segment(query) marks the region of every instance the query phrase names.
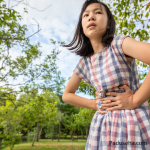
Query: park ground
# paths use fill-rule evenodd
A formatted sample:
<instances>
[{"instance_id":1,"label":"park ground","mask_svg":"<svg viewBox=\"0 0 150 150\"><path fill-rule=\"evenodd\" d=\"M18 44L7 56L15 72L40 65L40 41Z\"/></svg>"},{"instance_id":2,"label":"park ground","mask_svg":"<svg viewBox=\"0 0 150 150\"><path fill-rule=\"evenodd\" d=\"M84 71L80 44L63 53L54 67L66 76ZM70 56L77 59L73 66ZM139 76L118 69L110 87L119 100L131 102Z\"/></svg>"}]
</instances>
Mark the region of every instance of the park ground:
<instances>
[{"instance_id":1,"label":"park ground","mask_svg":"<svg viewBox=\"0 0 150 150\"><path fill-rule=\"evenodd\" d=\"M53 141L49 139L42 139L38 142L35 142L33 147L32 145L32 142L24 143L19 144L15 145L13 150L49 150L47 149L56 150L85 150L86 140L80 139L78 141L76 140L72 142L71 140L60 139L60 142L57 141L59 140L53 140ZM9 150L9 148L4 149L7 150Z\"/></svg>"}]
</instances>

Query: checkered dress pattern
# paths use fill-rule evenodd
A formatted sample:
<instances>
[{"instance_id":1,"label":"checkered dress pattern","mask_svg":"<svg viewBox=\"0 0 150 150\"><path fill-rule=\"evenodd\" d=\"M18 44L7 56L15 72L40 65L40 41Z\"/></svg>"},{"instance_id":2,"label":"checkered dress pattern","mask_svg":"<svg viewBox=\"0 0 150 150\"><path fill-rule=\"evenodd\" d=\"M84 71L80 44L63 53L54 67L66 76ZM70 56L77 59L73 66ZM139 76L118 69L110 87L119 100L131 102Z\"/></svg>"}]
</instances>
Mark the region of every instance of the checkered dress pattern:
<instances>
[{"instance_id":1,"label":"checkered dress pattern","mask_svg":"<svg viewBox=\"0 0 150 150\"><path fill-rule=\"evenodd\" d=\"M86 145L85 150L150 150L150 108L147 101L134 110L116 110L112 112L110 111L106 114L100 114L98 110L94 115L91 123L88 137ZM90 57L81 57L73 72L85 81L92 85L95 89L99 92L98 97L109 97L105 93L110 91L115 92L119 92L121 93L125 91L119 88L119 87L125 84L132 90L133 94L138 90L140 86L139 83L139 79L136 62L134 57L130 63L122 50L122 44L124 39L129 36L122 35L118 35L114 37L114 38L109 47L105 47L102 51ZM101 107L101 103L99 101L98 105L99 109Z\"/></svg>"}]
</instances>

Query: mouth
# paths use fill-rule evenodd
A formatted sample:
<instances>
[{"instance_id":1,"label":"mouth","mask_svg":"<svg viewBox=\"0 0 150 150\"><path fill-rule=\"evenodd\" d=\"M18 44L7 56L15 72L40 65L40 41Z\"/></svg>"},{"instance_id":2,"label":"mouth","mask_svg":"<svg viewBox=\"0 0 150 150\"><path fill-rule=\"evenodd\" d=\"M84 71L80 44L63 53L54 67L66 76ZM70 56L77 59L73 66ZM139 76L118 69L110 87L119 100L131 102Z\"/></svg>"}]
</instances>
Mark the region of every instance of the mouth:
<instances>
[{"instance_id":1,"label":"mouth","mask_svg":"<svg viewBox=\"0 0 150 150\"><path fill-rule=\"evenodd\" d=\"M92 28L96 26L91 26L87 28Z\"/></svg>"},{"instance_id":2,"label":"mouth","mask_svg":"<svg viewBox=\"0 0 150 150\"><path fill-rule=\"evenodd\" d=\"M94 23L90 23L92 24L88 25L88 28L92 28L96 26Z\"/></svg>"}]
</instances>

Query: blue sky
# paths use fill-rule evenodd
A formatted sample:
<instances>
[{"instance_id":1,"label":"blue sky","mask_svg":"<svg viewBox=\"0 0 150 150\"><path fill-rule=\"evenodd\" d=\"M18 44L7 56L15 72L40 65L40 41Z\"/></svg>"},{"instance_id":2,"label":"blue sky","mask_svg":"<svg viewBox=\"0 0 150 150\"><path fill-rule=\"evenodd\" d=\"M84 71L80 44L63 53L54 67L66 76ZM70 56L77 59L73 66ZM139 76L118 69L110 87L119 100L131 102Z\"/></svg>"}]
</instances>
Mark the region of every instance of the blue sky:
<instances>
[{"instance_id":1,"label":"blue sky","mask_svg":"<svg viewBox=\"0 0 150 150\"><path fill-rule=\"evenodd\" d=\"M73 1L69 0L59 0L55 1L49 0L25 0L19 3L15 1L11 0L5 0L7 7L11 8L10 7L14 6L16 7L12 7L19 12L23 18L23 19L20 24L25 24L27 25L29 30L28 31L27 36L31 35L32 34L38 30L36 20L39 24L39 28L40 26L41 31L30 38L32 44L36 44L39 40L41 47L42 45L41 49L45 54L49 54L50 52L54 47L51 43L50 40L51 39L58 41L65 41L67 44L72 38L75 30L79 15L82 5L84 2L84 0L77 0ZM68 81L67 79L72 76L73 72L73 70L75 67L81 56L77 56L65 48L60 48L61 52L58 56L59 61L58 59L57 64L58 66L62 76L66 78L67 82L64 84L66 85ZM81 96L82 96L86 98L91 98L87 95L85 95L81 93L82 94L77 94ZM12 55L17 56L17 52L15 48ZM26 8L28 12L28 14L24 13L24 8ZM27 3L28 5L27 6L22 3ZM43 10L45 11L37 11L37 9L39 10ZM15 5L18 3L17 7ZM43 9L47 8L46 10ZM30 8L33 7L35 8Z\"/></svg>"},{"instance_id":2,"label":"blue sky","mask_svg":"<svg viewBox=\"0 0 150 150\"><path fill-rule=\"evenodd\" d=\"M50 51L54 48L52 44L50 43L50 39L53 39L57 41L63 41L68 42L72 39L76 26L81 8L85 0L59 0L55 1L51 0L25 0L21 1L24 2L17 5L19 6L12 7L15 9L19 12L23 18L23 19L20 24L25 24L27 25L29 30L27 34L28 35L30 35L37 31L37 25L36 21L38 22L40 27L41 31L30 38L32 44L35 44L39 41L42 47L41 49L45 54L49 54ZM62 52L59 54L57 64L61 73L61 75L67 79L72 76L73 72L73 70L75 67L81 56L77 56L65 48L59 48ZM5 0L7 7L11 7L17 4L18 3L16 1L10 0ZM77 94L86 98L94 98L87 95L82 94ZM28 14L24 13L23 9L26 8L28 12ZM43 9L48 8L44 11L38 11L35 9L41 10L45 10ZM24 5L23 3L26 3L29 5ZM18 52L14 51L14 55ZM66 85L68 81L64 84ZM107 1L104 2L107 4ZM35 8L30 8L33 7Z\"/></svg>"}]
</instances>

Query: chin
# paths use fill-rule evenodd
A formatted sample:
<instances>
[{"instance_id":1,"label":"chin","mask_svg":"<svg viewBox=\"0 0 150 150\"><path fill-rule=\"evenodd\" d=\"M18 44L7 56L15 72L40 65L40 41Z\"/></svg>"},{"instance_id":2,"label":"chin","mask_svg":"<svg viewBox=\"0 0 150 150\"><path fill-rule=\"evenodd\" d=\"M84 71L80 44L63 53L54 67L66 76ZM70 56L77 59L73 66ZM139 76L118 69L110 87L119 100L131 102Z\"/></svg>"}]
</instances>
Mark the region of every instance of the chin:
<instances>
[{"instance_id":1,"label":"chin","mask_svg":"<svg viewBox=\"0 0 150 150\"><path fill-rule=\"evenodd\" d=\"M86 35L89 39L96 38L97 37L98 39L99 35L100 34L95 33L91 33L91 34Z\"/></svg>"}]
</instances>

